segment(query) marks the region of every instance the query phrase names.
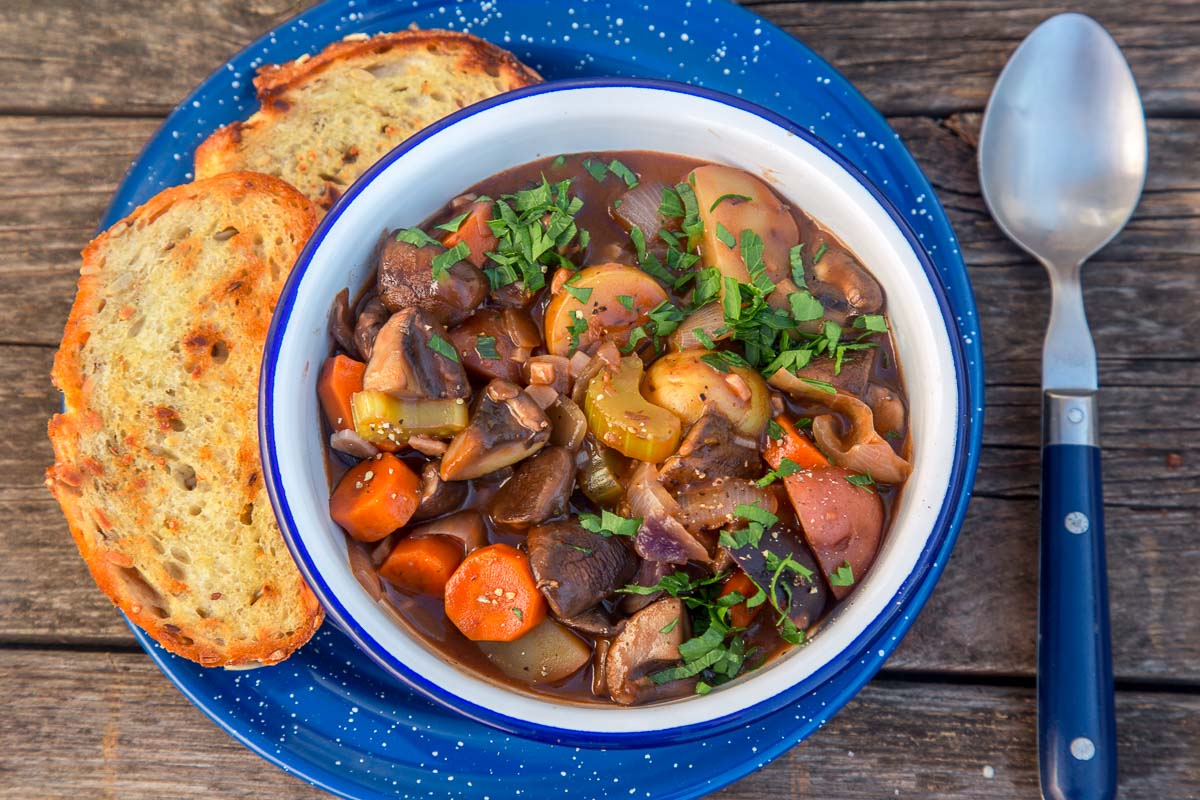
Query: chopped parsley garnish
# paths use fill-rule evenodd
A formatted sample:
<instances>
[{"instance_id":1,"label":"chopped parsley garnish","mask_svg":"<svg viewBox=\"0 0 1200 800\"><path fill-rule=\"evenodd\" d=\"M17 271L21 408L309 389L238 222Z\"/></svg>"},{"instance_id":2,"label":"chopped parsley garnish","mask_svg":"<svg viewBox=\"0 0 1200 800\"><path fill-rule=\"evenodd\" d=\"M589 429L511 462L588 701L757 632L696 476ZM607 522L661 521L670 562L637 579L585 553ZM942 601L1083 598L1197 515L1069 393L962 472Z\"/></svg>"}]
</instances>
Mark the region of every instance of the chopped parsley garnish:
<instances>
[{"instance_id":1,"label":"chopped parsley garnish","mask_svg":"<svg viewBox=\"0 0 1200 800\"><path fill-rule=\"evenodd\" d=\"M715 343L704 329L700 328L695 328L691 331L693 335L700 344L706 349L711 350L715 348Z\"/></svg>"},{"instance_id":2,"label":"chopped parsley garnish","mask_svg":"<svg viewBox=\"0 0 1200 800\"><path fill-rule=\"evenodd\" d=\"M861 316L855 319L852 327L863 329L875 333L888 333L888 327L885 318L881 315L871 314Z\"/></svg>"},{"instance_id":3,"label":"chopped parsley garnish","mask_svg":"<svg viewBox=\"0 0 1200 800\"><path fill-rule=\"evenodd\" d=\"M735 200L739 202L748 202L753 200L753 198L747 195L732 193L727 193L720 196L714 201L710 207L710 213L716 210L716 209L724 200Z\"/></svg>"},{"instance_id":4,"label":"chopped parsley garnish","mask_svg":"<svg viewBox=\"0 0 1200 800\"><path fill-rule=\"evenodd\" d=\"M588 330L588 322L578 310L572 310L570 314L572 321L567 330L570 336L570 345L569 349L572 356L578 348L580 336Z\"/></svg>"},{"instance_id":5,"label":"chopped parsley garnish","mask_svg":"<svg viewBox=\"0 0 1200 800\"><path fill-rule=\"evenodd\" d=\"M516 607L512 607L510 610L518 619L523 621L523 609Z\"/></svg>"},{"instance_id":6,"label":"chopped parsley garnish","mask_svg":"<svg viewBox=\"0 0 1200 800\"><path fill-rule=\"evenodd\" d=\"M717 222L715 234L718 240L731 249L738 245L735 236L721 223Z\"/></svg>"},{"instance_id":7,"label":"chopped parsley garnish","mask_svg":"<svg viewBox=\"0 0 1200 800\"><path fill-rule=\"evenodd\" d=\"M854 486L864 488L870 491L870 487L875 485L874 479L868 474L853 474L846 477L847 482Z\"/></svg>"},{"instance_id":8,"label":"chopped parsley garnish","mask_svg":"<svg viewBox=\"0 0 1200 800\"><path fill-rule=\"evenodd\" d=\"M637 186L639 181L637 175L619 160L613 159L608 166L608 170L625 182L627 188L631 189Z\"/></svg>"},{"instance_id":9,"label":"chopped parsley garnish","mask_svg":"<svg viewBox=\"0 0 1200 800\"><path fill-rule=\"evenodd\" d=\"M666 285L672 285L674 281L674 276L664 268L656 255L648 250L644 233L638 226L633 226L630 231L630 238L635 247L639 264L642 270Z\"/></svg>"},{"instance_id":10,"label":"chopped parsley garnish","mask_svg":"<svg viewBox=\"0 0 1200 800\"><path fill-rule=\"evenodd\" d=\"M434 332L429 341L429 348L440 355L456 362L460 362L460 357L454 346L439 335Z\"/></svg>"},{"instance_id":11,"label":"chopped parsley garnish","mask_svg":"<svg viewBox=\"0 0 1200 800\"><path fill-rule=\"evenodd\" d=\"M768 528L774 525L778 522L778 517L762 508L756 505L744 504L740 504L735 507L734 512L735 516L745 520L758 523Z\"/></svg>"},{"instance_id":12,"label":"chopped parsley garnish","mask_svg":"<svg viewBox=\"0 0 1200 800\"><path fill-rule=\"evenodd\" d=\"M789 262L793 281L797 287L804 288L806 284L802 254L804 245L802 242L790 248L789 253Z\"/></svg>"},{"instance_id":13,"label":"chopped parsley garnish","mask_svg":"<svg viewBox=\"0 0 1200 800\"><path fill-rule=\"evenodd\" d=\"M721 289L721 273L717 267L706 267L695 273L695 283L691 305L692 310L698 309L717 299Z\"/></svg>"},{"instance_id":14,"label":"chopped parsley garnish","mask_svg":"<svg viewBox=\"0 0 1200 800\"><path fill-rule=\"evenodd\" d=\"M763 259L764 245L762 238L757 233L750 229L746 229L741 232L740 241L740 253L750 276L752 285L765 297L775 289L775 284L766 273L766 267Z\"/></svg>"},{"instance_id":15,"label":"chopped parsley garnish","mask_svg":"<svg viewBox=\"0 0 1200 800\"><path fill-rule=\"evenodd\" d=\"M855 580L851 566L848 561L837 568L829 577L829 582L831 586L840 587L854 586Z\"/></svg>"},{"instance_id":16,"label":"chopped parsley garnish","mask_svg":"<svg viewBox=\"0 0 1200 800\"><path fill-rule=\"evenodd\" d=\"M481 359L486 360L499 360L499 355L495 347L496 337L481 335L476 338L475 345L475 350Z\"/></svg>"},{"instance_id":17,"label":"chopped parsley garnish","mask_svg":"<svg viewBox=\"0 0 1200 800\"><path fill-rule=\"evenodd\" d=\"M685 318L683 312L666 299L649 312L648 316L657 336L669 336Z\"/></svg>"},{"instance_id":18,"label":"chopped parsley garnish","mask_svg":"<svg viewBox=\"0 0 1200 800\"><path fill-rule=\"evenodd\" d=\"M622 353L627 354L634 352L642 342L648 339L649 335L644 326L638 326L631 330L629 338L627 343L624 347L620 348Z\"/></svg>"},{"instance_id":19,"label":"chopped parsley garnish","mask_svg":"<svg viewBox=\"0 0 1200 800\"><path fill-rule=\"evenodd\" d=\"M617 298L620 303L628 310L633 311L635 301L633 297L628 295L618 295Z\"/></svg>"},{"instance_id":20,"label":"chopped parsley garnish","mask_svg":"<svg viewBox=\"0 0 1200 800\"><path fill-rule=\"evenodd\" d=\"M662 197L658 211L659 215L667 219L682 219L686 214L683 202L678 192L673 187L664 187L662 191Z\"/></svg>"},{"instance_id":21,"label":"chopped parsley garnish","mask_svg":"<svg viewBox=\"0 0 1200 800\"><path fill-rule=\"evenodd\" d=\"M779 441L784 437L785 433L783 427L774 419L770 419L767 424L767 436L773 441Z\"/></svg>"},{"instance_id":22,"label":"chopped parsley garnish","mask_svg":"<svg viewBox=\"0 0 1200 800\"><path fill-rule=\"evenodd\" d=\"M786 458L782 458L779 468L772 470L755 482L760 489L770 485L779 479L789 477L800 472L803 468L793 460Z\"/></svg>"},{"instance_id":23,"label":"chopped parsley garnish","mask_svg":"<svg viewBox=\"0 0 1200 800\"><path fill-rule=\"evenodd\" d=\"M825 253L828 249L826 244L822 243L815 252L813 256L813 263L814 265L818 264Z\"/></svg>"},{"instance_id":24,"label":"chopped parsley garnish","mask_svg":"<svg viewBox=\"0 0 1200 800\"><path fill-rule=\"evenodd\" d=\"M697 682L695 690L697 695L706 695L712 691L713 686L702 680Z\"/></svg>"},{"instance_id":25,"label":"chopped parsley garnish","mask_svg":"<svg viewBox=\"0 0 1200 800\"><path fill-rule=\"evenodd\" d=\"M406 228L398 231L395 236L396 241L404 242L416 246L420 247L432 244L440 246L440 242L432 237L423 230L419 228Z\"/></svg>"},{"instance_id":26,"label":"chopped parsley garnish","mask_svg":"<svg viewBox=\"0 0 1200 800\"><path fill-rule=\"evenodd\" d=\"M571 281L567 281L563 286L564 291L565 291L582 304L586 304L592 295L593 289L589 287L581 288L571 285Z\"/></svg>"},{"instance_id":27,"label":"chopped parsley garnish","mask_svg":"<svg viewBox=\"0 0 1200 800\"><path fill-rule=\"evenodd\" d=\"M801 380L819 390L827 394L837 394L837 389L830 383L816 379L802 377Z\"/></svg>"},{"instance_id":28,"label":"chopped parsley garnish","mask_svg":"<svg viewBox=\"0 0 1200 800\"><path fill-rule=\"evenodd\" d=\"M582 165L595 181L602 182L607 174L608 168L604 163L593 158L587 158L583 160Z\"/></svg>"},{"instance_id":29,"label":"chopped parsley garnish","mask_svg":"<svg viewBox=\"0 0 1200 800\"><path fill-rule=\"evenodd\" d=\"M689 183L681 183L676 185L675 190L680 200L684 210L680 227L682 231L688 238L687 249L691 250L695 248L703 234L704 226L699 214L699 209L694 190Z\"/></svg>"},{"instance_id":30,"label":"chopped parsley garnish","mask_svg":"<svg viewBox=\"0 0 1200 800\"><path fill-rule=\"evenodd\" d=\"M558 155L552 162L551 166L554 168L560 168L565 165L566 161L566 157L563 155Z\"/></svg>"},{"instance_id":31,"label":"chopped parsley garnish","mask_svg":"<svg viewBox=\"0 0 1200 800\"><path fill-rule=\"evenodd\" d=\"M607 537L616 536L635 537L642 523L642 518L626 518L607 510L603 510L599 516L589 513L583 513L579 515L580 524L588 531Z\"/></svg>"},{"instance_id":32,"label":"chopped parsley garnish","mask_svg":"<svg viewBox=\"0 0 1200 800\"><path fill-rule=\"evenodd\" d=\"M594 549L572 544L569 546L578 551L589 555L593 553Z\"/></svg>"},{"instance_id":33,"label":"chopped parsley garnish","mask_svg":"<svg viewBox=\"0 0 1200 800\"><path fill-rule=\"evenodd\" d=\"M575 267L562 253L577 240L580 246L586 246L585 237L576 224L575 217L583 206L582 200L569 194L571 179L552 184L543 176L541 184L500 198L495 202L494 217L488 224L497 241L495 250L486 254L498 266L485 270L493 289L497 289L521 279L527 291L535 291L545 286L545 274L548 268L556 266Z\"/></svg>"},{"instance_id":34,"label":"chopped parsley garnish","mask_svg":"<svg viewBox=\"0 0 1200 800\"><path fill-rule=\"evenodd\" d=\"M438 229L453 233L458 231L462 224L472 212L469 210L461 214L444 223L434 226Z\"/></svg>"},{"instance_id":35,"label":"chopped parsley garnish","mask_svg":"<svg viewBox=\"0 0 1200 800\"><path fill-rule=\"evenodd\" d=\"M671 632L677 625L679 621L679 617L676 617L660 629L659 633L666 634Z\"/></svg>"},{"instance_id":36,"label":"chopped parsley garnish","mask_svg":"<svg viewBox=\"0 0 1200 800\"><path fill-rule=\"evenodd\" d=\"M435 256L432 260L432 275L434 280L439 280L449 273L449 268L470 256L470 246L464 241L460 241L453 247Z\"/></svg>"},{"instance_id":37,"label":"chopped parsley garnish","mask_svg":"<svg viewBox=\"0 0 1200 800\"><path fill-rule=\"evenodd\" d=\"M797 322L805 322L820 319L824 314L824 306L809 291L802 289L788 295L789 306L793 319Z\"/></svg>"}]
</instances>

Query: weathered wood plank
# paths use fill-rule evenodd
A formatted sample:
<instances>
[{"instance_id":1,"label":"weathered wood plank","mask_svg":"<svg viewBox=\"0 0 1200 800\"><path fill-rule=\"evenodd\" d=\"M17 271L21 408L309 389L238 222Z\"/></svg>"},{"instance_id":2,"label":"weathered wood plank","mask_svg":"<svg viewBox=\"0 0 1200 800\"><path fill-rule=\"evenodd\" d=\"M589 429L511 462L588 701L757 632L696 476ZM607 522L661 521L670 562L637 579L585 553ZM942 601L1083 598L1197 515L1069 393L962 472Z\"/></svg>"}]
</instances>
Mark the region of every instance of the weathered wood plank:
<instances>
[{"instance_id":1,"label":"weathered wood plank","mask_svg":"<svg viewBox=\"0 0 1200 800\"><path fill-rule=\"evenodd\" d=\"M1016 45L1037 24L1056 10L1086 11L1112 30L1132 65L1148 110L1175 113L1200 111L1200 25L1188 0L1165 0L1136 4L1112 0L1046 6L1029 0L1005 0L968 4L913 0L875 2L745 2L755 10L797 36L841 70L885 113L940 113L982 108L996 76ZM63 0L47 3L21 0L10 2L0 26L0 46L8 78L0 88L0 109L163 114L230 56L270 28L311 4L308 0L270 0L266 2L184 0L166 5L145 0L119 0L102 4ZM30 31L37 31L38 46L29 47Z\"/></svg>"},{"instance_id":2,"label":"weathered wood plank","mask_svg":"<svg viewBox=\"0 0 1200 800\"><path fill-rule=\"evenodd\" d=\"M0 651L0 695L11 699L5 710L9 729L23 734L9 737L0 753L1 797L40 797L54 800L84 797L158 800L163 797L279 798L316 800L325 795L271 767L227 737L185 701L143 655ZM852 800L886 797L1021 799L1036 794L1035 708L1031 689L928 685L877 679L823 729L769 767L716 795L731 800L770 797L815 797ZM1186 695L1121 693L1117 703L1123 798L1191 797L1200 791L1200 776L1194 755L1200 747L1200 698Z\"/></svg>"}]
</instances>

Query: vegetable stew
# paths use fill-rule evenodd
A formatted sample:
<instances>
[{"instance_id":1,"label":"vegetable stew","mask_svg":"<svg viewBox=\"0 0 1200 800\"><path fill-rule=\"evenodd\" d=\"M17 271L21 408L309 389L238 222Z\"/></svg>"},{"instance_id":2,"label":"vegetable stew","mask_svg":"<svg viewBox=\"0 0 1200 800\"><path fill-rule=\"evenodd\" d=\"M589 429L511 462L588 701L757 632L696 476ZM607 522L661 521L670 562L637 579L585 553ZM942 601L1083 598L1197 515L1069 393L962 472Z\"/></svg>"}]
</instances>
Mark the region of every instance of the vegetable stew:
<instances>
[{"instance_id":1,"label":"vegetable stew","mask_svg":"<svg viewBox=\"0 0 1200 800\"><path fill-rule=\"evenodd\" d=\"M384 232L375 253L375 276L354 301L343 290L330 315L335 347L317 382L331 449L331 516L349 536L351 565L362 584L447 661L517 688L566 700L634 705L706 693L804 643L870 571L910 468L906 400L879 283L834 235L759 179L738 169L662 153L616 152L557 156L505 171L470 189L421 226Z\"/></svg>"}]
</instances>

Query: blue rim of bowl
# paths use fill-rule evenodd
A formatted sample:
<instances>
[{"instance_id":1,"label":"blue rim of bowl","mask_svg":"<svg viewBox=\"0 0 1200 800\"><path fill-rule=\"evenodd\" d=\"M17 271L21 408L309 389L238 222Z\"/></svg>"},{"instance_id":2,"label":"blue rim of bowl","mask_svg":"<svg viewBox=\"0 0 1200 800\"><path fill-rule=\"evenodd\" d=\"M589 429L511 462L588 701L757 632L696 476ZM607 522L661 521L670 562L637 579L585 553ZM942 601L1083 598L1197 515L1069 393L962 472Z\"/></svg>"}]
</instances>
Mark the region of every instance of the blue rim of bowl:
<instances>
[{"instance_id":1,"label":"blue rim of bowl","mask_svg":"<svg viewBox=\"0 0 1200 800\"><path fill-rule=\"evenodd\" d=\"M863 657L879 634L900 616L896 640L902 637L929 596L957 536L973 484L979 444L979 423L983 408L970 389L982 374L982 363L969 365L941 277L918 237L893 203L857 168L820 137L762 106L721 92L668 80L624 78L589 78L547 82L509 92L466 107L433 124L401 143L363 173L326 214L302 251L280 295L267 336L260 377L259 408L260 447L268 492L288 547L307 581L336 625L383 668L426 697L483 724L511 734L549 743L591 747L628 747L691 741L754 722L796 701ZM500 714L450 693L404 664L358 625L324 579L297 534L298 527L280 483L280 467L274 442L273 393L280 342L295 303L298 287L315 253L330 229L364 188L389 166L418 145L464 119L493 108L542 94L601 88L627 88L674 92L717 102L755 115L810 143L860 183L892 218L925 271L945 325L953 358L959 406L954 457L946 497L921 556L885 608L858 635L849 646L805 678L753 706L731 714L686 726L630 732L599 732L549 726ZM855 692L875 674L879 664L866 668Z\"/></svg>"}]
</instances>

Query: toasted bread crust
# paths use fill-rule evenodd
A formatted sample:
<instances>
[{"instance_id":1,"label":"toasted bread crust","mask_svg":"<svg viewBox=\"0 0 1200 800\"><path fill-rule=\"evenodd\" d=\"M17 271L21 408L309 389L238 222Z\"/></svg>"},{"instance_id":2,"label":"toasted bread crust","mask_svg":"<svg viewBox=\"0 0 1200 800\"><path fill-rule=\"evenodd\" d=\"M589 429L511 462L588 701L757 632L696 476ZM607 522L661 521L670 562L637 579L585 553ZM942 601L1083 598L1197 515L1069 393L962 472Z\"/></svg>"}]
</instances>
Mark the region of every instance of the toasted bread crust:
<instances>
[{"instance_id":1,"label":"toasted bread crust","mask_svg":"<svg viewBox=\"0 0 1200 800\"><path fill-rule=\"evenodd\" d=\"M439 30L409 30L335 42L314 56L262 67L253 81L262 107L248 119L218 128L195 152L195 174L200 178L240 169L252 169L275 175L293 184L322 209L328 209L352 181L383 154L425 126L466 105L506 91L541 82L540 76L506 51L467 33ZM343 81L334 99L320 94L336 81ZM320 134L310 123L306 114L320 115L322 123ZM376 93L369 88L373 80L382 88Z\"/></svg>"},{"instance_id":2,"label":"toasted bread crust","mask_svg":"<svg viewBox=\"0 0 1200 800\"><path fill-rule=\"evenodd\" d=\"M316 210L288 184L271 176L242 172L166 189L85 247L77 294L52 371L52 380L64 393L64 412L53 417L47 427L56 457L45 482L62 507L74 539L97 584L126 615L170 651L207 666L277 663L307 641L321 624L323 611L284 547L262 484L256 428L257 372L270 315L292 262L316 224ZM219 539L218 524L230 525L229 508L244 510L233 544ZM229 570L232 555L253 568ZM148 272L133 262L149 260L148 252L157 260ZM161 230L184 220L187 230Z\"/></svg>"}]
</instances>

